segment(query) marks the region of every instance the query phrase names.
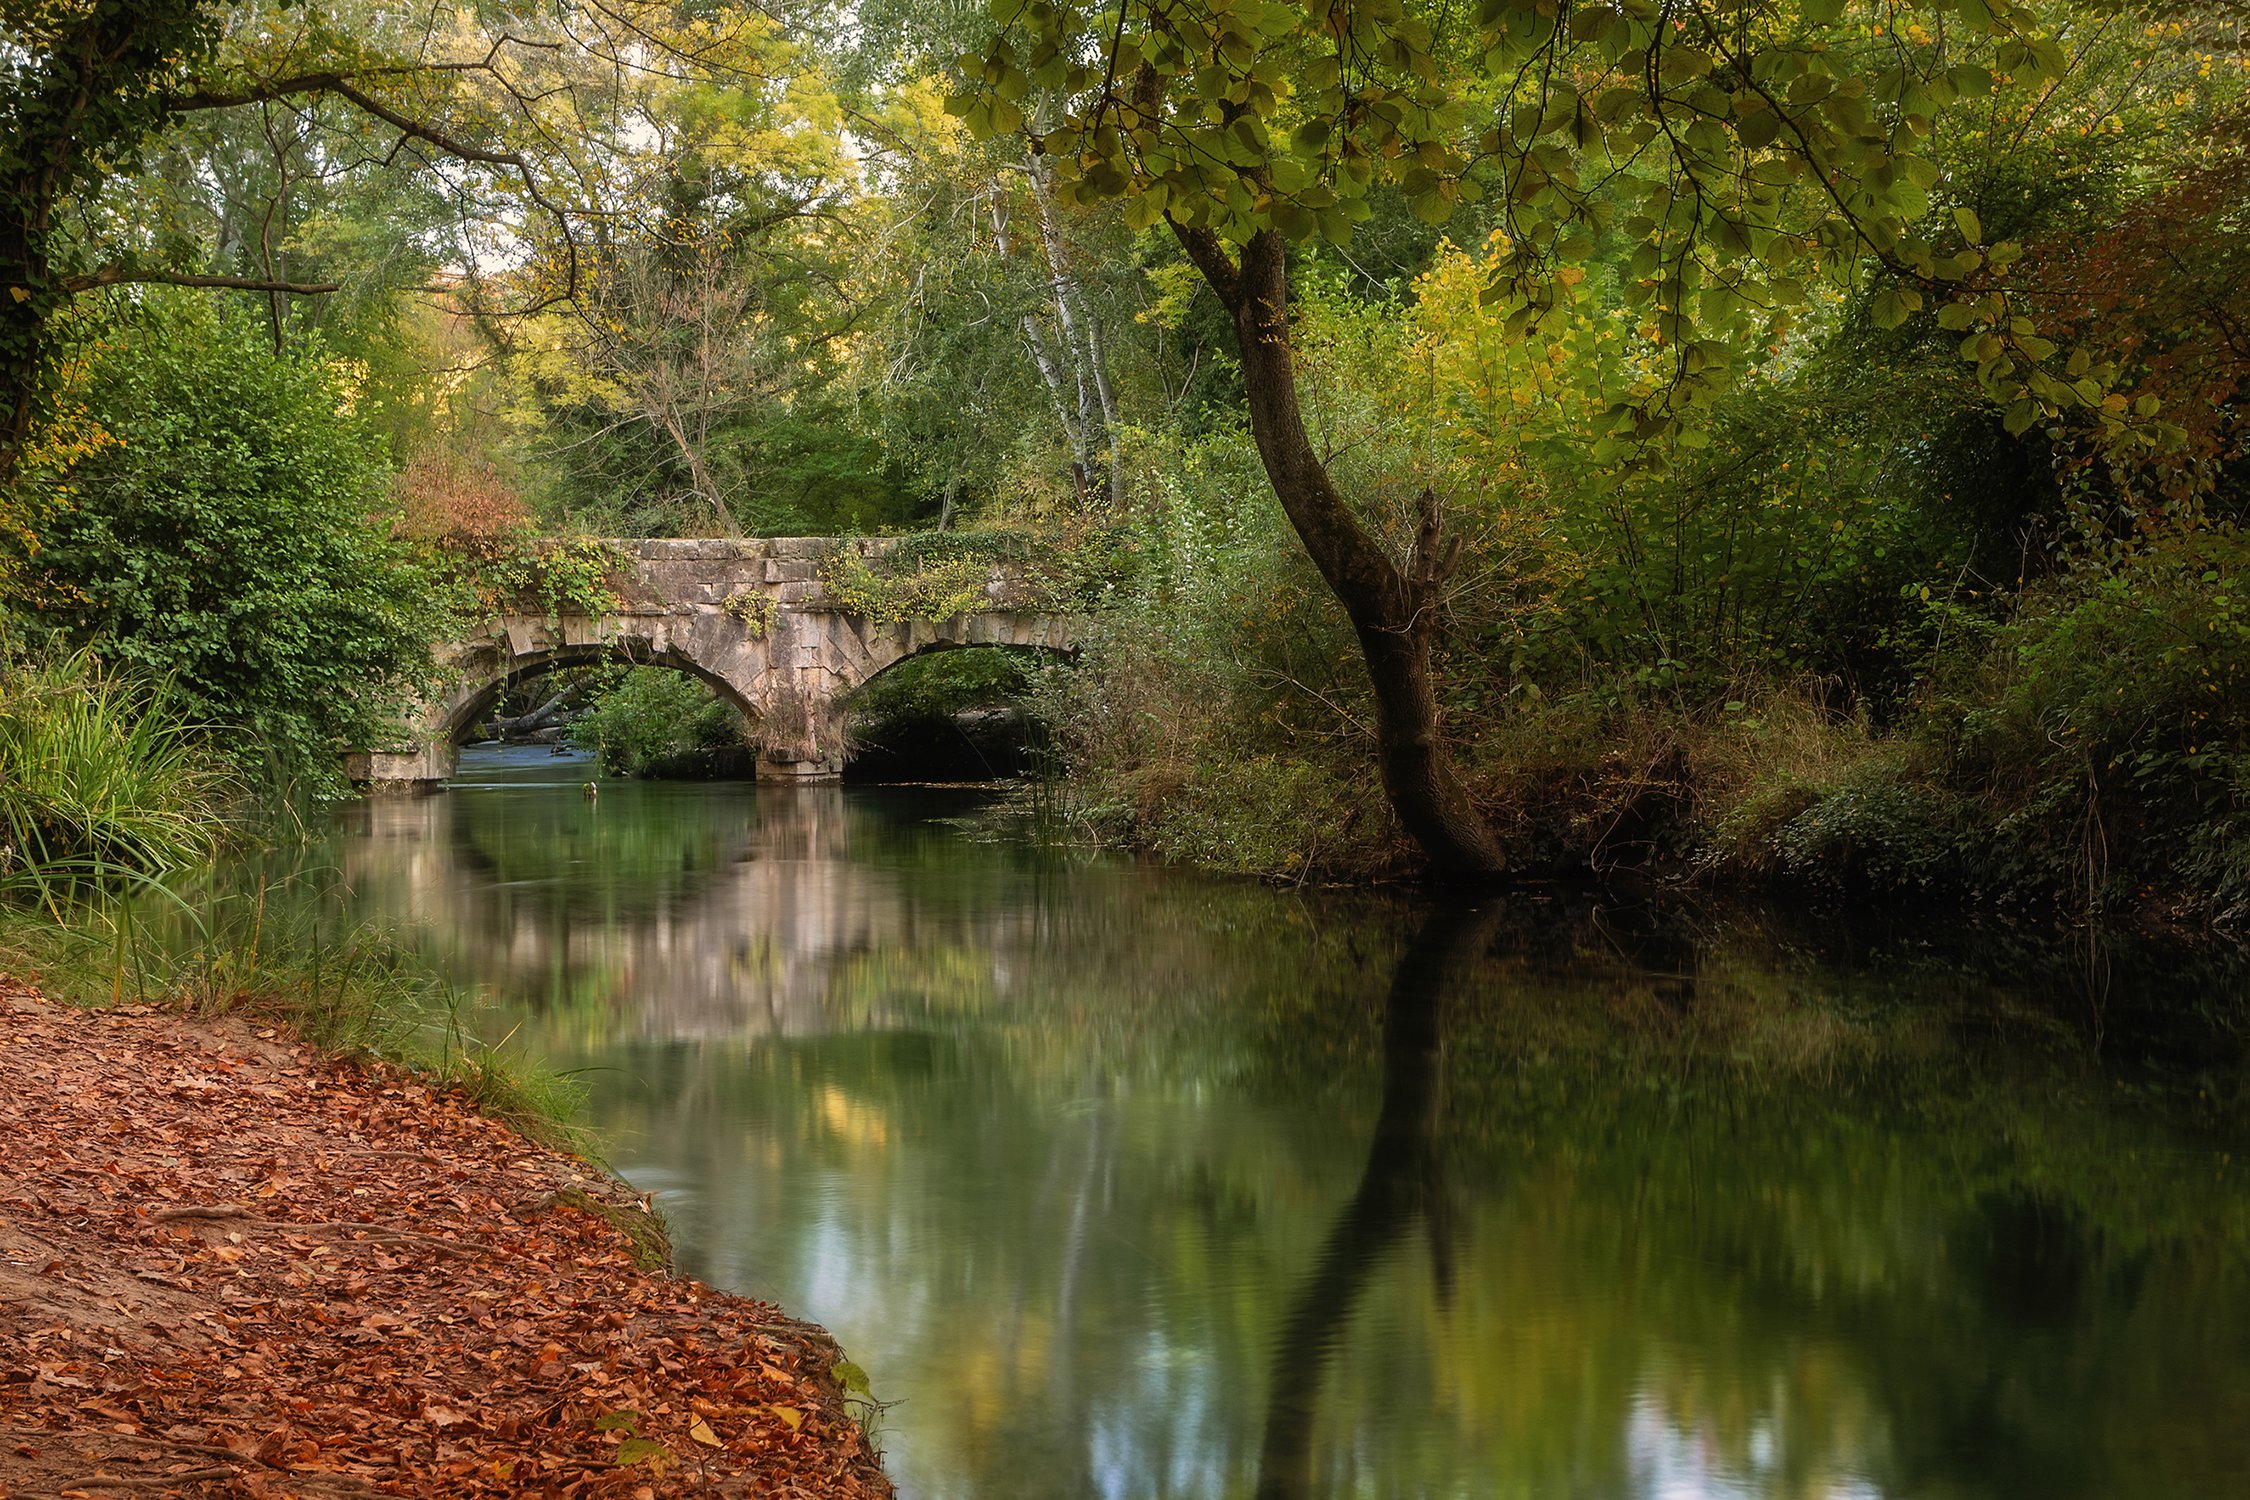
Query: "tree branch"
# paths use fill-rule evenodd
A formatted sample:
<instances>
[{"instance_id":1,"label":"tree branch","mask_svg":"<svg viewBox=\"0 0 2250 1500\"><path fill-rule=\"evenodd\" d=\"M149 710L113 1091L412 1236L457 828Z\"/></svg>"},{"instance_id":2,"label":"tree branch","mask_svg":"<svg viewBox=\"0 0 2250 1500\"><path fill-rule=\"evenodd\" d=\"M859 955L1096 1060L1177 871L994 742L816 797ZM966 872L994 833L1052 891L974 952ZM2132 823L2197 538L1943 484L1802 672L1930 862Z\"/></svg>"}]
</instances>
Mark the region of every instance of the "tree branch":
<instances>
[{"instance_id":1,"label":"tree branch","mask_svg":"<svg viewBox=\"0 0 2250 1500\"><path fill-rule=\"evenodd\" d=\"M566 251L565 291L540 300L535 309L542 309L575 294L579 281L578 245L565 212L546 197L528 160L519 152L494 150L469 143L399 111L368 92L350 74L334 71L318 71L270 81L236 93L202 92L172 96L166 104L173 113L229 108L299 96L333 94L401 132L399 146L410 140L421 141L452 158L509 169L516 174L529 201L554 220ZM489 68L489 56L485 63L467 66Z\"/></svg>"},{"instance_id":2,"label":"tree branch","mask_svg":"<svg viewBox=\"0 0 2250 1500\"><path fill-rule=\"evenodd\" d=\"M1235 310L1243 294L1243 270L1228 253L1219 236L1207 227L1187 224L1176 218L1167 210L1165 214L1166 221L1189 258L1231 313Z\"/></svg>"},{"instance_id":3,"label":"tree branch","mask_svg":"<svg viewBox=\"0 0 2250 1500\"><path fill-rule=\"evenodd\" d=\"M303 296L330 294L341 290L341 283L307 283L218 275L205 275L144 269L124 266L112 266L62 280L59 285L64 295L75 295L99 288L124 284L154 284L264 292Z\"/></svg>"}]
</instances>

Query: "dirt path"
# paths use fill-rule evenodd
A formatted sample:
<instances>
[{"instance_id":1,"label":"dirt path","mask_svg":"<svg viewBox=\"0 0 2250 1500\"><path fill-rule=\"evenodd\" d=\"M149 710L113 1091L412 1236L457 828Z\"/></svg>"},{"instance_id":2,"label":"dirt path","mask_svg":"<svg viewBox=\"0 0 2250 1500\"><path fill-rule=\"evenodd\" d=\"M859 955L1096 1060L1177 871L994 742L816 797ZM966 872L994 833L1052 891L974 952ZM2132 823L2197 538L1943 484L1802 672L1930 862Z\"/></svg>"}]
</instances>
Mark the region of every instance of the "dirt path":
<instances>
[{"instance_id":1,"label":"dirt path","mask_svg":"<svg viewBox=\"0 0 2250 1500\"><path fill-rule=\"evenodd\" d=\"M876 1500L890 1493L830 1371L840 1356L825 1334L770 1307L636 1264L630 1195L584 1163L538 1147L398 1073L341 1065L241 1021L208 1022L143 1009L87 1013L50 1004L0 979L0 1496L735 1495Z\"/></svg>"}]
</instances>

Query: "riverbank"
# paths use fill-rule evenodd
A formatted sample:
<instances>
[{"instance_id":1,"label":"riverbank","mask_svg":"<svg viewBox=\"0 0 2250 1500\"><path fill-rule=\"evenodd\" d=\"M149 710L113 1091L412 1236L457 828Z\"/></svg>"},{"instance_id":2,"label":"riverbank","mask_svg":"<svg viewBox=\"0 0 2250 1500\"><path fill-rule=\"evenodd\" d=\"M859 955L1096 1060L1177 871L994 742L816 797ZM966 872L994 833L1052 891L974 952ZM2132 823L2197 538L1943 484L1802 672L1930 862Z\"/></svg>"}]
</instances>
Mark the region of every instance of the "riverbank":
<instances>
[{"instance_id":1,"label":"riverbank","mask_svg":"<svg viewBox=\"0 0 2250 1500\"><path fill-rule=\"evenodd\" d=\"M147 1007L76 1011L0 978L0 1389L0 1494L576 1495L749 1494L851 1500L891 1493L834 1372L843 1357L826 1333L773 1307L671 1275L648 1207L594 1166L532 1143L397 1069L340 1060L239 1018L203 1020Z\"/></svg>"}]
</instances>

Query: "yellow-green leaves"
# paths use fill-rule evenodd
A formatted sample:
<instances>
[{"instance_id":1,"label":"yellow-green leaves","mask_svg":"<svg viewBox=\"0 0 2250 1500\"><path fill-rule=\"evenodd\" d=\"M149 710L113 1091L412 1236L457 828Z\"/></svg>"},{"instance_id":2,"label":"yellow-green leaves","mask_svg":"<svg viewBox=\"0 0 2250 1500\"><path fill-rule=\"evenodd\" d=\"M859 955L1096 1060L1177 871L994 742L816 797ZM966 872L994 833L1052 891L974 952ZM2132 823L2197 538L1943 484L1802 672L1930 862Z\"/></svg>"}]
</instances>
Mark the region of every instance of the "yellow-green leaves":
<instances>
[{"instance_id":1,"label":"yellow-green leaves","mask_svg":"<svg viewBox=\"0 0 2250 1500\"><path fill-rule=\"evenodd\" d=\"M1375 183L1393 185L1424 221L1446 223L1464 202L1496 201L1510 246L1493 267L1495 305L1551 307L1557 270L1592 253L1592 235L1617 227L1639 244L1625 288L1675 362L1659 401L1670 407L1704 400L1730 378L1729 348L1763 344L1820 281L1848 284L1872 258L1891 273L1870 309L1878 326L1897 328L1947 288L1972 286L2005 264L1970 209L1956 209L1942 235L1927 223L1940 179L1930 146L1945 113L2001 87L2031 87L2061 71L2063 56L2020 0L1740 0L1711 7L1662 7L1653 0L1478 0L1468 32L1427 0L1214 0L1192 7L1124 0L1078 6L1043 0L994 0L1003 35L963 64L967 88L948 104L979 134L1025 130L1054 163L1057 190L1071 202L1124 199L1128 224L1148 229L1167 216L1238 243L1264 228L1295 238L1348 239ZM1980 362L1980 375L2009 380L1998 359ZM2019 338L2002 336L2013 357L2028 358Z\"/></svg>"}]
</instances>

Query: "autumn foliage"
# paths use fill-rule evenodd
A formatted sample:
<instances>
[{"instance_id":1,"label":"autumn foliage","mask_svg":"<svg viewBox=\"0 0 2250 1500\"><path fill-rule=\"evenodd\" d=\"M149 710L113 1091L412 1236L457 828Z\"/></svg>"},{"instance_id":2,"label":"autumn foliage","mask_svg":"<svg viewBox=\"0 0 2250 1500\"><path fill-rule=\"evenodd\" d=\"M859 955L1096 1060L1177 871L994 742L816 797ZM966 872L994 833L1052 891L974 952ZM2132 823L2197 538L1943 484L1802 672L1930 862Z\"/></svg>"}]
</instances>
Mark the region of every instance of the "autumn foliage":
<instances>
[{"instance_id":1,"label":"autumn foliage","mask_svg":"<svg viewBox=\"0 0 2250 1500\"><path fill-rule=\"evenodd\" d=\"M2148 461L2146 479L2153 497L2177 502L2221 487L2224 469L2245 459L2250 434L2241 399L2250 387L2250 307L2243 299L2250 273L2250 110L2226 117L2173 180L2160 183L2131 203L2084 247L2049 242L2037 258L2043 300L2058 331L2119 368L2121 378L2109 401L2120 411L2147 400L2179 438Z\"/></svg>"},{"instance_id":2,"label":"autumn foliage","mask_svg":"<svg viewBox=\"0 0 2250 1500\"><path fill-rule=\"evenodd\" d=\"M402 468L394 484L394 495L400 507L400 530L411 537L443 545L487 543L523 530L531 523L521 498L493 464L438 448L419 453Z\"/></svg>"}]
</instances>

